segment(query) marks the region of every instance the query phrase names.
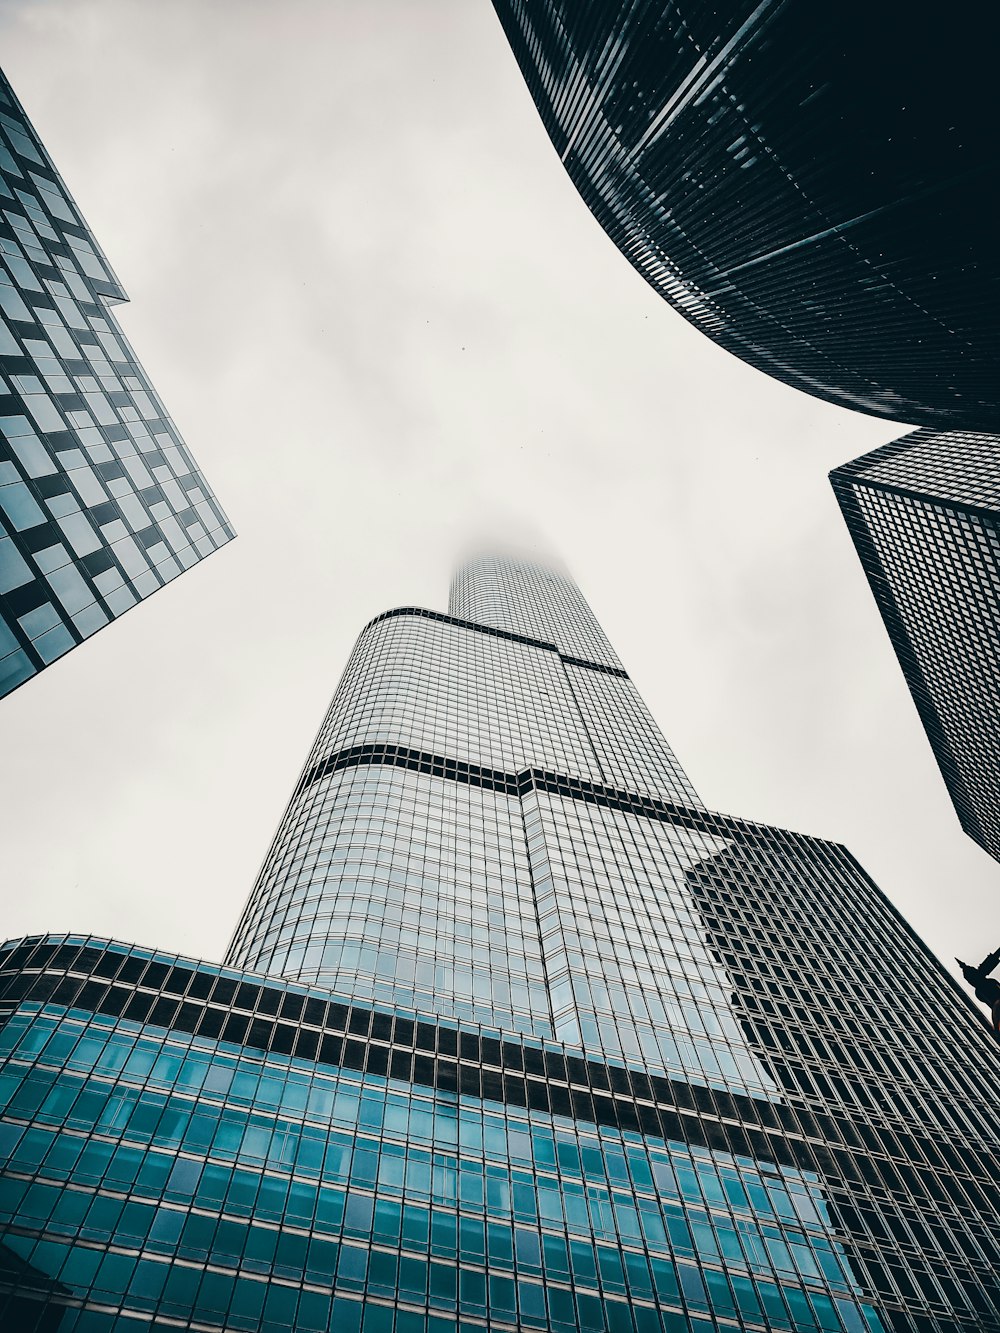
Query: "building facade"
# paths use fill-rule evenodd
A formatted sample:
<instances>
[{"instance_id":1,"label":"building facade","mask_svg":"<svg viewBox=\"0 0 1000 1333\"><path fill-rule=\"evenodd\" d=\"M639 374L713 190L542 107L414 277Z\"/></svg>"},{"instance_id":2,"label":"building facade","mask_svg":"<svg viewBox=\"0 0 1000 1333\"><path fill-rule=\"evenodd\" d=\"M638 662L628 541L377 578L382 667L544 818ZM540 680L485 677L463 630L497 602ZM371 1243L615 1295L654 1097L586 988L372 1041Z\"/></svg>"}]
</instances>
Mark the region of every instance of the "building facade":
<instances>
[{"instance_id":1,"label":"building facade","mask_svg":"<svg viewBox=\"0 0 1000 1333\"><path fill-rule=\"evenodd\" d=\"M991 213L982 203L1000 193L988 98L999 23L991 8L962 3L948 21L932 24L904 23L895 8L848 0L820 7L808 0L603 1L582 5L569 0L493 0L498 16L554 148L587 205L626 258L671 305L722 347L787 384L846 407L921 426L988 430L1000 428L1000 334L994 312L1000 269Z\"/></svg>"},{"instance_id":2,"label":"building facade","mask_svg":"<svg viewBox=\"0 0 1000 1333\"><path fill-rule=\"evenodd\" d=\"M1000 438L981 434L918 430L831 472L831 482L964 831L996 859L1000 859L1000 625Z\"/></svg>"},{"instance_id":3,"label":"building facade","mask_svg":"<svg viewBox=\"0 0 1000 1333\"><path fill-rule=\"evenodd\" d=\"M986 1025L845 849L835 844L714 814L703 807L575 585L561 574L526 563L485 559L459 572L447 614L406 607L377 617L361 634L221 967L89 937L49 936L13 941L0 951L0 1142L8 1164L0 1188L0 1327L103 1333L154 1328L430 1333L448 1330L809 1330L818 1333L975 1333L1000 1329L998 1052Z\"/></svg>"},{"instance_id":4,"label":"building facade","mask_svg":"<svg viewBox=\"0 0 1000 1333\"><path fill-rule=\"evenodd\" d=\"M232 530L117 323L110 307L128 299L4 76L0 73L0 696L9 692L233 537Z\"/></svg>"}]
</instances>

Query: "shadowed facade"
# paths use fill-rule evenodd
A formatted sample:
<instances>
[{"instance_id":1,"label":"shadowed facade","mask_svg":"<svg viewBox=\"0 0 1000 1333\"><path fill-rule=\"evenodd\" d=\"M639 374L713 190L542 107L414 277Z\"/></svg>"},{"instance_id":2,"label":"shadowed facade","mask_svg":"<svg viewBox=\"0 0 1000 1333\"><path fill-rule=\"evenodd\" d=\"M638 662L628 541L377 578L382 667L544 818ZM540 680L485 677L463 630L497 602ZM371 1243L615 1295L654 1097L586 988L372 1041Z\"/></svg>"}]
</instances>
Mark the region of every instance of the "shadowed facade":
<instances>
[{"instance_id":1,"label":"shadowed facade","mask_svg":"<svg viewBox=\"0 0 1000 1333\"><path fill-rule=\"evenodd\" d=\"M579 4L569 0L493 0L498 15L558 157L589 208L626 258L671 305L722 347L783 382L836 404L912 424L985 430L1000 426L1000 327L995 316L1000 280L992 200L1000 195L991 94L999 20L991 7L961 3L934 22L857 0L822 6L807 0L635 0Z\"/></svg>"},{"instance_id":2,"label":"shadowed facade","mask_svg":"<svg viewBox=\"0 0 1000 1333\"><path fill-rule=\"evenodd\" d=\"M982 434L918 430L831 472L831 482L913 699L964 831L994 858L1000 860L1000 556L1000 437Z\"/></svg>"}]
</instances>

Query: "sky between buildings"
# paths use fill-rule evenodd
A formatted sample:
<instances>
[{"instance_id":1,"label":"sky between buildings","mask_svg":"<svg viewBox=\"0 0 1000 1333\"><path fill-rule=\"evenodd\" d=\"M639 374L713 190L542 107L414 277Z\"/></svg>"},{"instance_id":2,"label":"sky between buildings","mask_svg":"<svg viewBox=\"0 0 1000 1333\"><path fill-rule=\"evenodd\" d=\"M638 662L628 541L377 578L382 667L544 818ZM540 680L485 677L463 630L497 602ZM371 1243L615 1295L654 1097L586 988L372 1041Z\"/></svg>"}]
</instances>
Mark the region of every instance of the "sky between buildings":
<instances>
[{"instance_id":1,"label":"sky between buildings","mask_svg":"<svg viewBox=\"0 0 1000 1333\"><path fill-rule=\"evenodd\" d=\"M237 531L238 539L0 703L0 843L3 847L2 937L37 931L85 931L219 959L358 631L377 612L404 603L444 609L453 563L492 543L563 561L574 574L707 805L716 809L844 842L940 957L980 958L1000 941L1000 869L961 832L825 476L830 469L904 431L817 401L769 379L718 349L657 298L607 239L563 174L488 0L213 0L23 0L0 0L0 60L133 302L115 313Z\"/></svg>"}]
</instances>

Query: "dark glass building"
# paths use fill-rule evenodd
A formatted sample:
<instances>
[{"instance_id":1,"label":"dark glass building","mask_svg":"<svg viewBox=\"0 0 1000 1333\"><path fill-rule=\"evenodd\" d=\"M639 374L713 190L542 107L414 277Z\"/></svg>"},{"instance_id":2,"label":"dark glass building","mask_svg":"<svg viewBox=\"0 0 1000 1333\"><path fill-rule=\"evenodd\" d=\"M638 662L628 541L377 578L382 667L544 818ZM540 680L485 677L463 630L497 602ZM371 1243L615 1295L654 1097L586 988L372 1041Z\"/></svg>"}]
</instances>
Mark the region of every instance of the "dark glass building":
<instances>
[{"instance_id":1,"label":"dark glass building","mask_svg":"<svg viewBox=\"0 0 1000 1333\"><path fill-rule=\"evenodd\" d=\"M623 254L671 305L724 348L783 382L837 404L916 425L982 430L1000 429L1000 327L995 314L1000 285L1000 255L991 200L1000 196L992 98L999 21L995 7L963 2L934 22L909 21L896 6L849 0L817 5L813 0L595 0L494 0L495 8L553 145L585 202Z\"/></svg>"},{"instance_id":2,"label":"dark glass building","mask_svg":"<svg viewBox=\"0 0 1000 1333\"><path fill-rule=\"evenodd\" d=\"M0 696L4 695L230 539L234 534L109 309L127 298L5 78L0 73Z\"/></svg>"},{"instance_id":3,"label":"dark glass building","mask_svg":"<svg viewBox=\"0 0 1000 1333\"><path fill-rule=\"evenodd\" d=\"M161 1329L399 1333L493 1330L847 1333L979 1333L1000 1328L998 1052L985 1023L843 847L708 812L699 801L577 588L565 576L528 564L489 559L466 566L456 578L448 615L409 607L381 614L361 634L222 967L78 935L23 938L0 949L0 1145L8 1163L0 1187L0 1328L92 1333Z\"/></svg>"},{"instance_id":4,"label":"dark glass building","mask_svg":"<svg viewBox=\"0 0 1000 1333\"><path fill-rule=\"evenodd\" d=\"M1000 859L1000 469L1000 438L991 435L920 430L890 443L830 473L832 484L913 698L965 832L995 858Z\"/></svg>"}]
</instances>

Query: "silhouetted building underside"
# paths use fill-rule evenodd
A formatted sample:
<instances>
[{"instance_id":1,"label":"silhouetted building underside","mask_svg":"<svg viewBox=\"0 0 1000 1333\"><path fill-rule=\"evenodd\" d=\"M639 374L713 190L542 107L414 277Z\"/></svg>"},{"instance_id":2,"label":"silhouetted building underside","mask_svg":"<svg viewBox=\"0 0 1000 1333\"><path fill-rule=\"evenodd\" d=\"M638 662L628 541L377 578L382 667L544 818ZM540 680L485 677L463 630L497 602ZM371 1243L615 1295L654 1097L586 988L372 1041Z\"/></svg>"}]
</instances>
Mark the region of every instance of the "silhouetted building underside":
<instances>
[{"instance_id":1,"label":"silhouetted building underside","mask_svg":"<svg viewBox=\"0 0 1000 1333\"><path fill-rule=\"evenodd\" d=\"M585 201L622 252L667 301L724 348L785 383L843 406L914 424L988 430L1000 422L1000 343L996 313L998 273L995 219L987 201L999 195L993 122L985 103L996 46L995 20L984 5L936 23L911 22L894 6L785 0L714 3L573 3L569 0L493 0L552 143Z\"/></svg>"}]
</instances>

